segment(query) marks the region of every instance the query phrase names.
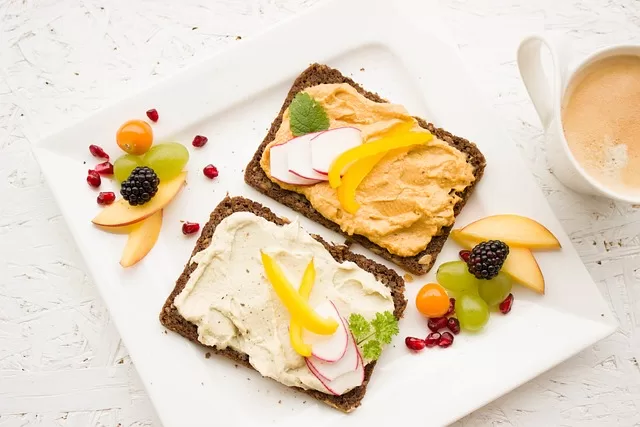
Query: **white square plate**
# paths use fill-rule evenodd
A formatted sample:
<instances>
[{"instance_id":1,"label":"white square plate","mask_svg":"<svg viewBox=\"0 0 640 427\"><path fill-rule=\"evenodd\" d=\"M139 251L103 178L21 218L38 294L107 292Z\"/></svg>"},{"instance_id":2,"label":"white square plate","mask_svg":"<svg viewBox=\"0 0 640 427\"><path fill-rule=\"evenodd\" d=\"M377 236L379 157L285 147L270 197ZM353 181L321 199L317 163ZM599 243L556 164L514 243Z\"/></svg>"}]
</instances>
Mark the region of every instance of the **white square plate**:
<instances>
[{"instance_id":1,"label":"white square plate","mask_svg":"<svg viewBox=\"0 0 640 427\"><path fill-rule=\"evenodd\" d=\"M165 426L180 427L251 425L371 425L400 421L405 415L412 425L417 410L423 425L440 425L452 422L523 383L615 331L612 315L516 150L476 91L454 47L441 39L424 15L421 29L404 21L387 1L362 1L323 4L257 38L245 42L36 144L36 155L64 216ZM536 254L548 284L545 297L517 287L515 309L507 316L493 315L484 332L476 335L460 334L453 347L410 354L402 343L405 335L425 336L427 322L417 314L412 301L422 284L433 279L434 272L407 285L408 310L401 324L401 333L380 359L362 406L347 416L221 358L205 359L203 349L172 333L166 334L157 317L194 245L196 238L185 238L180 231L181 219L205 223L211 210L226 194L247 196L272 208L276 213L292 218L295 213L249 188L243 181L243 169L264 137L296 75L313 62L327 63L389 100L405 105L410 112L477 143L489 163L483 180L458 220L458 225L495 213L520 213L542 222L561 240L563 251ZM107 234L93 227L89 221L100 209L95 203L95 193L85 182L87 168L97 161L88 154L88 143L99 144L115 157L118 152L113 133L124 120L142 116L150 106L158 109L162 120L153 126L157 141L178 140L191 148L188 185L165 210L163 229L155 249L136 267L125 270L117 265L126 236ZM345 240L302 217L303 226L336 242ZM200 169L209 162L217 165L221 175L213 182L204 177ZM194 150L189 143L196 133L209 136L208 146ZM457 258L455 245L447 243L437 263Z\"/></svg>"}]
</instances>

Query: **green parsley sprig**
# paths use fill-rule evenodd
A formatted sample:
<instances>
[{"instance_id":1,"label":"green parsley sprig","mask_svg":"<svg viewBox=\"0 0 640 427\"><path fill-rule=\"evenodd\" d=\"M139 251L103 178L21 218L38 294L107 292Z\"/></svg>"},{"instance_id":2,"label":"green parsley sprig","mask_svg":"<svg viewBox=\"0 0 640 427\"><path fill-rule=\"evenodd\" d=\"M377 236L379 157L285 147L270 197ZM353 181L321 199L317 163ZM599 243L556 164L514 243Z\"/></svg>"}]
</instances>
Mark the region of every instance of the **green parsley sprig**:
<instances>
[{"instance_id":1,"label":"green parsley sprig","mask_svg":"<svg viewBox=\"0 0 640 427\"><path fill-rule=\"evenodd\" d=\"M361 347L364 358L368 360L375 360L379 358L382 351L382 346L391 342L394 335L399 334L399 328L397 320L389 310L381 313L376 313L376 316L371 321L367 321L361 314L353 313L349 318L349 326L355 338L357 345Z\"/></svg>"}]
</instances>

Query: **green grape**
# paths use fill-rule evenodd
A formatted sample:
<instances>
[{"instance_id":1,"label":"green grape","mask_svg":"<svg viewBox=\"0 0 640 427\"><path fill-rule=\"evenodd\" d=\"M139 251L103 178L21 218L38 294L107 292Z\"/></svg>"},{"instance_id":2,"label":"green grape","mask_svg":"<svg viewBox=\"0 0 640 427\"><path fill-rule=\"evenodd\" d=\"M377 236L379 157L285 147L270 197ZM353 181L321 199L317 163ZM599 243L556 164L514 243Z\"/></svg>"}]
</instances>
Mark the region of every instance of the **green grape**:
<instances>
[{"instance_id":1,"label":"green grape","mask_svg":"<svg viewBox=\"0 0 640 427\"><path fill-rule=\"evenodd\" d=\"M189 160L189 151L181 144L172 142L159 144L152 146L144 156L144 161L145 165L151 167L155 172L161 181L172 179L180 173Z\"/></svg>"},{"instance_id":2,"label":"green grape","mask_svg":"<svg viewBox=\"0 0 640 427\"><path fill-rule=\"evenodd\" d=\"M456 299L455 308L458 319L462 328L469 331L478 331L483 328L488 321L490 315L488 307L484 300L478 296L473 294L462 294Z\"/></svg>"},{"instance_id":3,"label":"green grape","mask_svg":"<svg viewBox=\"0 0 640 427\"><path fill-rule=\"evenodd\" d=\"M478 285L479 296L490 306L498 305L500 303L506 298L511 291L513 282L511 278L505 272L500 272L497 276L489 280L479 280L479 287Z\"/></svg>"},{"instance_id":4,"label":"green grape","mask_svg":"<svg viewBox=\"0 0 640 427\"><path fill-rule=\"evenodd\" d=\"M129 154L125 154L118 158L114 163L114 175L117 181L121 182L127 179L135 167L142 166L143 164L141 157Z\"/></svg>"},{"instance_id":5,"label":"green grape","mask_svg":"<svg viewBox=\"0 0 640 427\"><path fill-rule=\"evenodd\" d=\"M474 276L468 272L468 268L466 263L462 261L451 261L440 265L437 271L436 278L439 284L451 291L457 293L476 293L479 280Z\"/></svg>"}]
</instances>

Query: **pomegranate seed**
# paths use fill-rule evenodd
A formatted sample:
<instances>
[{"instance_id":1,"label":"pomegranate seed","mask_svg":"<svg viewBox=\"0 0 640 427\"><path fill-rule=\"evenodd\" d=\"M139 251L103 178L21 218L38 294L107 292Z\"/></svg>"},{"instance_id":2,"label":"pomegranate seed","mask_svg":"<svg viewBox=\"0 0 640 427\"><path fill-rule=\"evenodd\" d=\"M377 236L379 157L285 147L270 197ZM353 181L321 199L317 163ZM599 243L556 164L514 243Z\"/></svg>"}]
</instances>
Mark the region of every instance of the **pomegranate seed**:
<instances>
[{"instance_id":1,"label":"pomegranate seed","mask_svg":"<svg viewBox=\"0 0 640 427\"><path fill-rule=\"evenodd\" d=\"M97 197L97 203L100 205L109 205L114 202L116 197L114 192L100 192L98 196Z\"/></svg>"},{"instance_id":2,"label":"pomegranate seed","mask_svg":"<svg viewBox=\"0 0 640 427\"><path fill-rule=\"evenodd\" d=\"M109 155L100 147L96 145L90 145L89 148L90 151L93 156L98 158L109 159Z\"/></svg>"},{"instance_id":3,"label":"pomegranate seed","mask_svg":"<svg viewBox=\"0 0 640 427\"><path fill-rule=\"evenodd\" d=\"M88 170L88 174L86 179L88 184L93 187L99 187L101 183L101 178L99 174L94 170Z\"/></svg>"},{"instance_id":4,"label":"pomegranate seed","mask_svg":"<svg viewBox=\"0 0 640 427\"><path fill-rule=\"evenodd\" d=\"M449 299L450 303L449 308L446 314L445 315L446 317L451 316L455 314L455 302L456 302L455 298L451 298Z\"/></svg>"},{"instance_id":5,"label":"pomegranate seed","mask_svg":"<svg viewBox=\"0 0 640 427\"><path fill-rule=\"evenodd\" d=\"M154 123L158 121L159 117L159 115L156 109L150 109L146 111L146 114L149 119L154 122Z\"/></svg>"},{"instance_id":6,"label":"pomegranate seed","mask_svg":"<svg viewBox=\"0 0 640 427\"><path fill-rule=\"evenodd\" d=\"M182 230L183 234L187 235L195 233L199 231L200 227L201 226L197 223L189 222L185 222L182 226Z\"/></svg>"},{"instance_id":7,"label":"pomegranate seed","mask_svg":"<svg viewBox=\"0 0 640 427\"><path fill-rule=\"evenodd\" d=\"M104 175L113 175L114 170L113 168L113 164L112 164L108 161L96 165L95 167L95 171L99 174Z\"/></svg>"},{"instance_id":8,"label":"pomegranate seed","mask_svg":"<svg viewBox=\"0 0 640 427\"><path fill-rule=\"evenodd\" d=\"M408 348L414 351L420 351L424 349L426 345L425 341L419 338L411 337L406 337L405 339L405 343Z\"/></svg>"},{"instance_id":9,"label":"pomegranate seed","mask_svg":"<svg viewBox=\"0 0 640 427\"><path fill-rule=\"evenodd\" d=\"M442 333L440 338L437 344L438 344L439 347L446 348L452 345L453 341L454 341L454 337L451 333L447 332L443 332L445 333Z\"/></svg>"},{"instance_id":10,"label":"pomegranate seed","mask_svg":"<svg viewBox=\"0 0 640 427\"><path fill-rule=\"evenodd\" d=\"M454 317L452 317L448 319L447 323L447 327L453 334L457 335L460 331L460 324L458 319Z\"/></svg>"},{"instance_id":11,"label":"pomegranate seed","mask_svg":"<svg viewBox=\"0 0 640 427\"><path fill-rule=\"evenodd\" d=\"M462 250L458 253L460 257L463 261L468 262L471 252L472 251L466 250Z\"/></svg>"},{"instance_id":12,"label":"pomegranate seed","mask_svg":"<svg viewBox=\"0 0 640 427\"><path fill-rule=\"evenodd\" d=\"M447 318L445 317L438 317L436 318L430 318L428 321L428 328L433 332L437 332L442 329L446 328L447 324Z\"/></svg>"},{"instance_id":13,"label":"pomegranate seed","mask_svg":"<svg viewBox=\"0 0 640 427\"><path fill-rule=\"evenodd\" d=\"M205 166L203 170L204 175L209 178L212 179L216 178L219 174L218 170L214 165L210 164L206 166Z\"/></svg>"},{"instance_id":14,"label":"pomegranate seed","mask_svg":"<svg viewBox=\"0 0 640 427\"><path fill-rule=\"evenodd\" d=\"M437 332L432 332L426 337L425 342L426 347L430 348L436 346L440 340L441 336L441 334Z\"/></svg>"},{"instance_id":15,"label":"pomegranate seed","mask_svg":"<svg viewBox=\"0 0 640 427\"><path fill-rule=\"evenodd\" d=\"M191 144L195 147L201 147L205 145L208 141L208 138L204 136L198 135L196 135L193 140Z\"/></svg>"},{"instance_id":16,"label":"pomegranate seed","mask_svg":"<svg viewBox=\"0 0 640 427\"><path fill-rule=\"evenodd\" d=\"M512 293L510 293L506 298L504 301L499 304L499 309L502 314L507 314L511 311L514 299L514 297Z\"/></svg>"}]
</instances>

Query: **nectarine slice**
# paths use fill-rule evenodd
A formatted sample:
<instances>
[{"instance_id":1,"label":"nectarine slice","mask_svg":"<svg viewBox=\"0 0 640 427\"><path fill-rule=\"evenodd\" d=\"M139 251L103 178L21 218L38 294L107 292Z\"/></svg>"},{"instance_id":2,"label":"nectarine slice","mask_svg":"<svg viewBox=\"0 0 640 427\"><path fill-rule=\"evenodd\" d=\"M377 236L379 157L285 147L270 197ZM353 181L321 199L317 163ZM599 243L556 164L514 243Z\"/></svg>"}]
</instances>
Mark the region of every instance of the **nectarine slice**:
<instances>
[{"instance_id":1,"label":"nectarine slice","mask_svg":"<svg viewBox=\"0 0 640 427\"><path fill-rule=\"evenodd\" d=\"M129 267L134 265L146 256L151 250L157 241L159 236L162 224L162 210L159 210L136 225L129 235L127 242L120 261L120 265L125 268Z\"/></svg>"},{"instance_id":2,"label":"nectarine slice","mask_svg":"<svg viewBox=\"0 0 640 427\"><path fill-rule=\"evenodd\" d=\"M515 281L527 287L540 294L544 294L545 288L545 283L543 275L535 258L532 252L528 248L514 247L510 246L507 258L501 269ZM475 245L487 239L481 239L471 238L464 234L459 230L452 230L450 234L453 240L466 249L472 249Z\"/></svg>"},{"instance_id":3,"label":"nectarine slice","mask_svg":"<svg viewBox=\"0 0 640 427\"><path fill-rule=\"evenodd\" d=\"M105 227L118 227L132 224L145 219L162 209L175 197L184 184L186 177L186 172L182 172L181 174L171 180L160 183L156 195L146 204L139 206L131 206L125 199L119 199L111 205L103 209L92 221L94 224Z\"/></svg>"},{"instance_id":4,"label":"nectarine slice","mask_svg":"<svg viewBox=\"0 0 640 427\"><path fill-rule=\"evenodd\" d=\"M474 222L461 229L459 233L472 239L489 240L501 240L511 247L522 247L530 249L558 249L561 247L560 243L554 235L546 228L536 221L523 216L511 214L489 216Z\"/></svg>"}]
</instances>

